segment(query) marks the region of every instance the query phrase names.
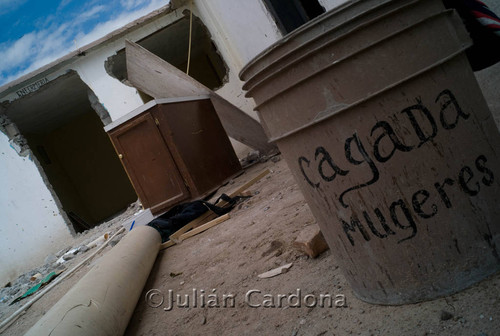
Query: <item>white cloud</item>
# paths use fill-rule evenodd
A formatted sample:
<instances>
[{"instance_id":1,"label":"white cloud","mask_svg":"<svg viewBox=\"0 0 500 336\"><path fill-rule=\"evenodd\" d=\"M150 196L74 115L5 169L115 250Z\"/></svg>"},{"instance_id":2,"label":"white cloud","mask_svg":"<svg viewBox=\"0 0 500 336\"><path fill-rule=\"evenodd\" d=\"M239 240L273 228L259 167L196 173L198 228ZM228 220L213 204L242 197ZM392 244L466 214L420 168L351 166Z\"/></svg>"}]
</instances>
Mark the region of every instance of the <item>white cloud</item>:
<instances>
[{"instance_id":1,"label":"white cloud","mask_svg":"<svg viewBox=\"0 0 500 336\"><path fill-rule=\"evenodd\" d=\"M62 24L54 30L44 30L30 33L25 35L6 48L0 45L0 59L3 59L0 63L0 82L7 82L32 71L62 56L68 52L67 42L70 38L70 33L68 30L68 24ZM8 73L13 69L17 69L14 74L10 75L3 74Z\"/></svg>"},{"instance_id":2,"label":"white cloud","mask_svg":"<svg viewBox=\"0 0 500 336\"><path fill-rule=\"evenodd\" d=\"M135 8L144 3L144 1L142 0L120 0L121 5L126 9L129 10Z\"/></svg>"},{"instance_id":3,"label":"white cloud","mask_svg":"<svg viewBox=\"0 0 500 336\"><path fill-rule=\"evenodd\" d=\"M104 6L94 6L84 13L79 15L76 19L70 20L57 26L53 25L43 30L30 32L14 42L1 44L0 49L0 85L11 81L21 76L37 69L69 53L74 50L92 42L150 12L167 4L168 0L150 0L147 6L131 11L124 9L118 12L115 17L98 24L88 33L81 33L83 23L105 10ZM140 0L119 0L132 6L139 4ZM3 3L10 2L6 0L0 0L0 9ZM61 5L65 3L70 1L62 0Z\"/></svg>"},{"instance_id":4,"label":"white cloud","mask_svg":"<svg viewBox=\"0 0 500 336\"><path fill-rule=\"evenodd\" d=\"M31 33L24 36L16 41L4 51L0 53L0 59L2 59L2 62L0 62L0 72L4 71L11 67L17 67L24 62L24 58L27 53L31 53L32 48L36 41L36 33Z\"/></svg>"},{"instance_id":5,"label":"white cloud","mask_svg":"<svg viewBox=\"0 0 500 336\"><path fill-rule=\"evenodd\" d=\"M72 0L62 0L59 5L57 9L57 11L64 9L66 6L70 4Z\"/></svg>"},{"instance_id":6,"label":"white cloud","mask_svg":"<svg viewBox=\"0 0 500 336\"><path fill-rule=\"evenodd\" d=\"M166 0L152 0L149 5L140 9L130 12L122 12L115 18L99 24L95 26L93 30L86 34L78 34L76 38L77 47L81 47L103 37L114 30L119 28L167 4Z\"/></svg>"},{"instance_id":7,"label":"white cloud","mask_svg":"<svg viewBox=\"0 0 500 336\"><path fill-rule=\"evenodd\" d=\"M17 9L27 2L27 0L0 0L0 15L3 15L13 11Z\"/></svg>"},{"instance_id":8,"label":"white cloud","mask_svg":"<svg viewBox=\"0 0 500 336\"><path fill-rule=\"evenodd\" d=\"M73 21L73 25L78 25L84 23L98 14L102 12L106 9L106 6L99 5L94 7L93 7L89 10L81 14Z\"/></svg>"}]
</instances>

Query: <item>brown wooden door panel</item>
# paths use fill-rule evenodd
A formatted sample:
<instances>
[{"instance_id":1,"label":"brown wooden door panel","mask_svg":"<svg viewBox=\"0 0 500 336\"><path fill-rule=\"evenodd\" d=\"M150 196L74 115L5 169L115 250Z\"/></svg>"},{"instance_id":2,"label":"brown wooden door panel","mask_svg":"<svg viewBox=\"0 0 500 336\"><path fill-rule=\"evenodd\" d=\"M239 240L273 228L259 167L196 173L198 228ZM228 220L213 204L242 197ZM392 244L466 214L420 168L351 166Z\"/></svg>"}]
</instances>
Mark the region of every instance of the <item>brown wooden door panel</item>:
<instances>
[{"instance_id":1,"label":"brown wooden door panel","mask_svg":"<svg viewBox=\"0 0 500 336\"><path fill-rule=\"evenodd\" d=\"M241 166L228 137L223 128L209 98L200 100L188 101L158 105L150 114L159 121L159 129L166 142L170 144L171 153L188 186L193 197L198 197L217 188L229 178L241 170Z\"/></svg>"},{"instance_id":2,"label":"brown wooden door panel","mask_svg":"<svg viewBox=\"0 0 500 336\"><path fill-rule=\"evenodd\" d=\"M134 120L109 133L118 151L122 156L122 161L145 208L150 208L153 213L158 212L173 204L186 199L190 196L179 171L151 115L147 113L138 117Z\"/></svg>"}]
</instances>

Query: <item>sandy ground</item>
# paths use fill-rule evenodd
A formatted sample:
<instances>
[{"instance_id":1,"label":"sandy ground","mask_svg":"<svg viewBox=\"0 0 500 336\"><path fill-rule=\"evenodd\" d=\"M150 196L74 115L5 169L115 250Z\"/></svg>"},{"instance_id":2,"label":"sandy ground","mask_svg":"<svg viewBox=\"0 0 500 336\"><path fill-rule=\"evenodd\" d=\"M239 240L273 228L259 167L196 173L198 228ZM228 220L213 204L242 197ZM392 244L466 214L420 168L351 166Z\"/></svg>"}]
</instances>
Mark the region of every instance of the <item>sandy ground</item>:
<instances>
[{"instance_id":1,"label":"sandy ground","mask_svg":"<svg viewBox=\"0 0 500 336\"><path fill-rule=\"evenodd\" d=\"M284 161L269 161L252 167L218 192L230 192L268 167L272 172L249 189L255 196L237 206L231 213L231 219L183 242L160 252L126 332L126 335L359 335L459 335L489 336L498 335L500 326L500 273L458 294L418 304L399 306L381 306L364 303L355 297L337 265L335 258L328 250L316 259L310 259L292 247L293 242L301 230L315 221ZM24 333L99 260L95 259L90 265L86 265L47 294L5 331L3 335L19 335ZM288 272L269 279L259 279L258 274L288 263L294 264ZM152 307L158 300L146 301L146 294L154 288L164 294L165 302L158 307ZM333 298L331 307L314 304L313 300L320 301L320 295L329 295ZM169 291L181 297L179 304L169 302ZM303 300L297 308L297 289L303 299L308 294L307 308ZM190 297L189 307L181 307L185 302L185 294ZM117 230L115 223L101 230ZM2 306L2 320L10 313ZM84 258L84 254L71 261L75 264ZM10 311L21 307L21 302L10 307ZM197 294L197 305L192 301L193 291ZM279 294L285 297L279 306Z\"/></svg>"},{"instance_id":2,"label":"sandy ground","mask_svg":"<svg viewBox=\"0 0 500 336\"><path fill-rule=\"evenodd\" d=\"M294 249L292 243L303 228L315 222L285 163L281 161L275 164L271 162L253 167L245 175L251 177L267 166L273 173L249 189L258 194L234 211L231 219L195 237L161 252L125 335L355 335L498 335L500 324L500 273L458 294L424 303L401 306L380 306L364 303L354 296L338 267L334 256L328 251L316 259L310 259ZM310 294L317 298L322 294L330 294L337 299L332 308L326 307L297 307L295 298L288 304L288 295L297 293L299 288L303 297ZM268 279L259 279L257 275L286 263L294 263L287 273ZM152 289L157 289L165 296L165 302L155 309L146 303L146 293ZM274 305L278 306L277 295L287 295L281 307L264 307L269 294L274 298ZM186 294L192 297L194 289L197 294L197 308L190 300L190 308L183 308ZM214 288L219 301L220 308L207 305ZM169 291L181 297L180 305L168 303ZM231 300L222 301L224 295L234 295L234 308ZM206 306L201 308L202 289L204 293ZM244 300L248 294L250 305ZM313 305L312 296L308 305Z\"/></svg>"},{"instance_id":3,"label":"sandy ground","mask_svg":"<svg viewBox=\"0 0 500 336\"><path fill-rule=\"evenodd\" d=\"M35 324L46 311L53 305L85 274L97 263L101 256L105 254L123 237L126 232L117 235L111 240L115 233L122 228L121 223L132 217L136 212L140 210L140 202L133 203L124 212L107 222L77 235L74 238L63 242L68 246L55 254L47 255L45 264L20 276L12 283L12 287L1 289L0 294L2 298L2 302L0 302L0 323L4 321L33 298L38 292L31 296L11 305L10 304L15 298L21 295L31 287L37 284L37 281L33 282L29 280L32 275L40 272L44 277L53 270L66 269L61 275L71 270L96 251L101 245L92 248L85 252L78 253L73 259L66 261L61 264L54 263L60 255L69 250L91 242L109 232L110 240L105 248L99 253L92 258L74 273L61 282L38 301L7 329L3 331L0 329L0 335L17 335L24 334L31 326Z\"/></svg>"}]
</instances>

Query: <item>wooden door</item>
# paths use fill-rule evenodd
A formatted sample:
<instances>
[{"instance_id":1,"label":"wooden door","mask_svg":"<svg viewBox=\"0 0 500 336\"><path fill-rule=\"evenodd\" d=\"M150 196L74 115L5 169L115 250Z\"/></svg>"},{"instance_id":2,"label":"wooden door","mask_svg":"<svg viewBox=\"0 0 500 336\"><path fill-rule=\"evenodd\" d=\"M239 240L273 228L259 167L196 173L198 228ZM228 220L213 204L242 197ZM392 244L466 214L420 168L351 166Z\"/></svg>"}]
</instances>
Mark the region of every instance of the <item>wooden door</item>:
<instances>
[{"instance_id":1,"label":"wooden door","mask_svg":"<svg viewBox=\"0 0 500 336\"><path fill-rule=\"evenodd\" d=\"M144 207L150 208L153 213L158 213L172 205L190 197L181 175L163 138L153 118L150 113L146 113L120 126L109 133L124 166Z\"/></svg>"}]
</instances>

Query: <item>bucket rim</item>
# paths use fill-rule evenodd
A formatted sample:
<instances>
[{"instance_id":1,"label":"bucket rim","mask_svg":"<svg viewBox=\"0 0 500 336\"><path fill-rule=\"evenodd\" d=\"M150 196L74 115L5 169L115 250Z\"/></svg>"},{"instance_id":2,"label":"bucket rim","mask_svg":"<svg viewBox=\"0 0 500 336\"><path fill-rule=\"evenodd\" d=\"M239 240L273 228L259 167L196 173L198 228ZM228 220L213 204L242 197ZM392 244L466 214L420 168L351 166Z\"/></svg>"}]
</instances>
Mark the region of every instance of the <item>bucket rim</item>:
<instances>
[{"instance_id":1,"label":"bucket rim","mask_svg":"<svg viewBox=\"0 0 500 336\"><path fill-rule=\"evenodd\" d=\"M255 106L254 110L258 110L263 106L276 99L281 95L292 89L296 86L301 84L315 76L319 75L324 71L340 64L357 55L377 46L378 45L385 42L391 38L395 38L399 35L404 33L431 20L438 19L442 17L446 17L450 20L455 20L455 22L451 21L450 24L458 24L459 19L455 11L448 9L430 16L425 17L412 25L391 34L369 44L360 49L349 54L306 76L301 78L292 84L289 85L273 95L262 100ZM456 50L462 50L464 46L468 47L472 44L470 38L460 31L457 31ZM245 97L251 97L250 93L259 85L268 81L269 77L273 77L287 69L285 68L264 78L256 85L252 89L245 93ZM455 53L453 51L452 53L441 57L441 60Z\"/></svg>"},{"instance_id":2,"label":"bucket rim","mask_svg":"<svg viewBox=\"0 0 500 336\"><path fill-rule=\"evenodd\" d=\"M292 50L288 53L270 63L270 64L247 80L242 87L246 92L244 97L251 97L250 93L258 86L261 85L270 79L276 76L283 71L303 61L319 51L353 34L359 33L359 31L365 29L369 26L379 21L383 20L389 15L397 14L399 12L418 3L420 1L417 0L393 9L385 15L373 18L354 27L348 31L324 42L296 58L291 60L285 64L280 66L260 79L256 79L257 77L262 75L265 71L274 65L277 66L277 63L282 63L283 59L297 50L305 47L308 42ZM333 63L339 62L375 44L413 27L429 19L451 10L443 10L416 21L411 25L389 34L379 39L356 51L352 52L348 55L334 61ZM325 37L340 26L340 25L319 34L314 40Z\"/></svg>"},{"instance_id":3,"label":"bucket rim","mask_svg":"<svg viewBox=\"0 0 500 336\"><path fill-rule=\"evenodd\" d=\"M332 17L338 15L347 15L347 10L355 10L357 6L363 5L368 2L345 3L345 8L340 8L326 13L308 22L291 33L297 35L287 39L283 38L264 50L256 56L240 71L239 76L241 80L245 82L242 88L246 90L254 81L271 67L276 66L286 61L291 62L295 61L294 55L304 55L304 49L313 45L326 36L334 34L339 30L346 29L346 31L339 34L337 38L347 35L361 27L365 27L370 23L376 22L384 19L387 15L391 15L397 12L422 3L425 0L408 0L398 1L391 0L372 4L372 6L350 17L345 17L339 22L328 26L328 23L334 22ZM299 38L305 37L312 32L312 26L319 23L328 27L306 40L301 42ZM387 12L375 16L367 19L363 17L366 17L385 7L390 7ZM297 40L300 44L289 50L283 49L285 44ZM273 55L274 52L278 52L283 51L281 55ZM355 21L355 24L351 27L348 26ZM268 63L264 65L258 64L261 62ZM249 75L244 72L250 71ZM358 20L363 20L359 24ZM248 76L246 80L242 78Z\"/></svg>"},{"instance_id":4,"label":"bucket rim","mask_svg":"<svg viewBox=\"0 0 500 336\"><path fill-rule=\"evenodd\" d=\"M327 120L354 107L371 100L389 91L426 73L464 54L465 50L470 46L464 46L459 50L427 67L424 68L402 79L387 86L380 90L375 92L352 103L347 105L344 105L340 108L336 109L332 108L326 109L317 113L314 119L296 128L278 135L269 138L269 142L276 142L278 141L296 134L319 123Z\"/></svg>"},{"instance_id":5,"label":"bucket rim","mask_svg":"<svg viewBox=\"0 0 500 336\"><path fill-rule=\"evenodd\" d=\"M250 69L256 66L259 60L263 59L274 51L278 50L284 45L302 35L313 27L319 22L323 22L327 19L359 4L366 3L366 0L350 0L330 10L307 22L303 25L289 33L285 35L280 39L272 44L252 58L240 71L238 75L240 79L245 81L243 78ZM371 7L356 16L357 17L365 15L365 13L394 2L394 0L373 0L377 2ZM350 18L338 24L341 25L352 20L354 18ZM413 0L412 3L417 2L422 0ZM306 44L307 44L313 40L309 39ZM280 55L277 60L281 59ZM337 26L331 29L336 29ZM260 72L261 71L257 71L256 74Z\"/></svg>"}]
</instances>

